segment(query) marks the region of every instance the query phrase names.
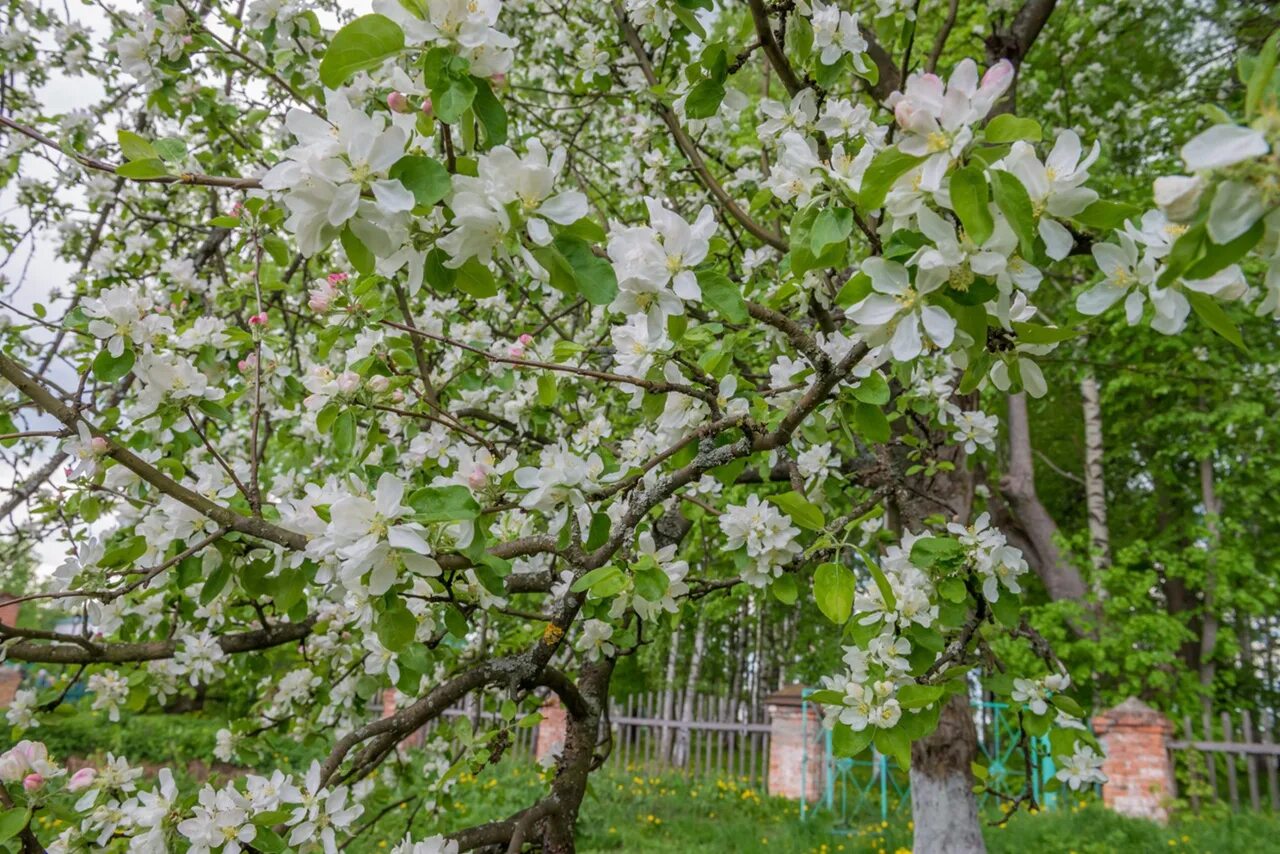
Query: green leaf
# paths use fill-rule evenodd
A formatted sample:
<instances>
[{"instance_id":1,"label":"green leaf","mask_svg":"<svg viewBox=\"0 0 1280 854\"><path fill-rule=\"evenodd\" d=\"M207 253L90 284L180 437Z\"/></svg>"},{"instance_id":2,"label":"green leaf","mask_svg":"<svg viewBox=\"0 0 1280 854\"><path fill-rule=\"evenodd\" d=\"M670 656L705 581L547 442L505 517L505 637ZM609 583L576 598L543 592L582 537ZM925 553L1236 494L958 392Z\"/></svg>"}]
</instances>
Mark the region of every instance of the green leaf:
<instances>
[{"instance_id":1,"label":"green leaf","mask_svg":"<svg viewBox=\"0 0 1280 854\"><path fill-rule=\"evenodd\" d=\"M151 143L139 135L130 131L121 129L117 131L117 138L122 153L126 160L131 161L157 160L161 159L161 155Z\"/></svg>"},{"instance_id":2,"label":"green leaf","mask_svg":"<svg viewBox=\"0 0 1280 854\"><path fill-rule=\"evenodd\" d=\"M622 575L621 569L611 564L590 571L575 581L571 588L571 592L580 592L591 589L594 585Z\"/></svg>"},{"instance_id":3,"label":"green leaf","mask_svg":"<svg viewBox=\"0 0 1280 854\"><path fill-rule=\"evenodd\" d=\"M473 257L456 270L455 284L459 289L475 298L480 299L491 297L497 294L496 282L492 273L487 267Z\"/></svg>"},{"instance_id":4,"label":"green leaf","mask_svg":"<svg viewBox=\"0 0 1280 854\"><path fill-rule=\"evenodd\" d=\"M876 730L869 725L860 731L855 731L848 725L838 721L834 726L832 732L832 750L835 756L842 758L853 758L864 752L870 745Z\"/></svg>"},{"instance_id":5,"label":"green leaf","mask_svg":"<svg viewBox=\"0 0 1280 854\"><path fill-rule=\"evenodd\" d=\"M1245 117L1250 118L1258 112L1263 96L1270 85L1276 68L1278 55L1280 51L1280 28L1272 33L1265 43L1256 60L1247 83L1245 106Z\"/></svg>"},{"instance_id":6,"label":"green leaf","mask_svg":"<svg viewBox=\"0 0 1280 854\"><path fill-rule=\"evenodd\" d=\"M1042 130L1040 124L1034 119L1016 116L1009 114L1002 114L991 120L986 127L984 132L985 140L990 143L1005 143L1017 140L1039 141L1042 137Z\"/></svg>"},{"instance_id":7,"label":"green leaf","mask_svg":"<svg viewBox=\"0 0 1280 854\"><path fill-rule=\"evenodd\" d=\"M268 854L280 854L288 849L284 839L269 826L261 825L256 826L256 831L252 843L253 849ZM257 822L258 817L254 816Z\"/></svg>"},{"instance_id":8,"label":"green leaf","mask_svg":"<svg viewBox=\"0 0 1280 854\"><path fill-rule=\"evenodd\" d=\"M702 301L713 308L730 322L739 323L747 321L749 316L745 301L737 284L722 273L707 267L696 270L697 280L702 293Z\"/></svg>"},{"instance_id":9,"label":"green leaf","mask_svg":"<svg viewBox=\"0 0 1280 854\"><path fill-rule=\"evenodd\" d=\"M633 572L633 577L636 594L651 602L660 602L670 588L670 578L662 569L655 567L650 567Z\"/></svg>"},{"instance_id":10,"label":"green leaf","mask_svg":"<svg viewBox=\"0 0 1280 854\"><path fill-rule=\"evenodd\" d=\"M836 296L836 303L843 308L849 308L857 304L870 295L873 289L870 277L866 274L859 271L852 275Z\"/></svg>"},{"instance_id":11,"label":"green leaf","mask_svg":"<svg viewBox=\"0 0 1280 854\"><path fill-rule=\"evenodd\" d=\"M1197 316L1212 330L1240 349L1247 351L1238 328L1212 296L1193 291L1187 289L1184 293Z\"/></svg>"},{"instance_id":12,"label":"green leaf","mask_svg":"<svg viewBox=\"0 0 1280 854\"><path fill-rule=\"evenodd\" d=\"M794 491L791 491L777 495L769 496L767 500L782 509L799 527L810 530L819 531L823 530L825 526L825 518L820 508L806 500L802 495Z\"/></svg>"},{"instance_id":13,"label":"green leaf","mask_svg":"<svg viewBox=\"0 0 1280 854\"><path fill-rule=\"evenodd\" d=\"M338 89L359 72L377 68L386 60L404 50L405 38L402 29L391 19L380 14L371 14L359 17L339 30L333 37L319 65L319 78L326 88Z\"/></svg>"},{"instance_id":14,"label":"green leaf","mask_svg":"<svg viewBox=\"0 0 1280 854\"><path fill-rule=\"evenodd\" d=\"M1007 590L1001 590L999 600L989 604L992 611L1001 624L1010 627L1016 627L1020 621L1020 602L1016 595Z\"/></svg>"},{"instance_id":15,"label":"green leaf","mask_svg":"<svg viewBox=\"0 0 1280 854\"><path fill-rule=\"evenodd\" d=\"M937 590L939 594L943 599L957 604L964 602L967 597L967 590L963 581L958 578L946 578L937 584Z\"/></svg>"},{"instance_id":16,"label":"green leaf","mask_svg":"<svg viewBox=\"0 0 1280 854\"><path fill-rule=\"evenodd\" d=\"M485 147L500 145L506 142L508 133L508 117L502 102L496 97L488 80L482 78L472 77L476 87L476 93L472 104L475 114L484 130Z\"/></svg>"},{"instance_id":17,"label":"green leaf","mask_svg":"<svg viewBox=\"0 0 1280 854\"><path fill-rule=\"evenodd\" d=\"M815 257L821 257L829 246L847 243L854 226L853 212L846 208L839 207L822 209L810 228L810 248Z\"/></svg>"},{"instance_id":18,"label":"green leaf","mask_svg":"<svg viewBox=\"0 0 1280 854\"><path fill-rule=\"evenodd\" d=\"M770 585L770 589L775 598L787 605L794 605L798 598L798 586L794 575L787 573L774 579Z\"/></svg>"},{"instance_id":19,"label":"green leaf","mask_svg":"<svg viewBox=\"0 0 1280 854\"><path fill-rule=\"evenodd\" d=\"M588 536L585 546L588 550L594 550L605 544L608 538L613 522L607 514L600 512L595 512L592 517L589 528Z\"/></svg>"},{"instance_id":20,"label":"green leaf","mask_svg":"<svg viewBox=\"0 0 1280 854\"><path fill-rule=\"evenodd\" d=\"M824 615L835 624L843 625L851 616L856 587L855 577L847 567L837 563L823 563L816 568L814 576L814 595L816 603Z\"/></svg>"},{"instance_id":21,"label":"green leaf","mask_svg":"<svg viewBox=\"0 0 1280 854\"><path fill-rule=\"evenodd\" d=\"M856 551L862 559L880 593L887 610L891 612L896 609L896 597L885 575L876 562L869 553L860 547L855 546Z\"/></svg>"},{"instance_id":22,"label":"green leaf","mask_svg":"<svg viewBox=\"0 0 1280 854\"><path fill-rule=\"evenodd\" d=\"M148 179L168 176L169 172L163 161L159 159L146 159L132 161L119 165L115 171L118 176L130 179Z\"/></svg>"},{"instance_id":23,"label":"green leaf","mask_svg":"<svg viewBox=\"0 0 1280 854\"><path fill-rule=\"evenodd\" d=\"M354 268L363 275L369 275L374 272L376 259L373 254L353 231L348 222L340 234L340 242L349 260Z\"/></svg>"},{"instance_id":24,"label":"green leaf","mask_svg":"<svg viewBox=\"0 0 1280 854\"><path fill-rule=\"evenodd\" d=\"M910 552L910 562L920 568L929 569L940 563L953 562L964 556L965 552L964 548L959 541L949 537L926 537L915 541Z\"/></svg>"},{"instance_id":25,"label":"green leaf","mask_svg":"<svg viewBox=\"0 0 1280 854\"><path fill-rule=\"evenodd\" d=\"M705 40L707 36L706 31L691 10L682 6L678 3L673 3L670 7L676 18L687 28L701 39Z\"/></svg>"},{"instance_id":26,"label":"green leaf","mask_svg":"<svg viewBox=\"0 0 1280 854\"><path fill-rule=\"evenodd\" d=\"M909 769L911 760L911 743L910 739L900 726L892 729L877 729L872 740L879 751L894 759L902 769Z\"/></svg>"},{"instance_id":27,"label":"green leaf","mask_svg":"<svg viewBox=\"0 0 1280 854\"><path fill-rule=\"evenodd\" d=\"M356 419L351 410L344 410L336 418L333 424L334 449L340 458L349 457L354 447L356 427Z\"/></svg>"},{"instance_id":28,"label":"green leaf","mask_svg":"<svg viewBox=\"0 0 1280 854\"><path fill-rule=\"evenodd\" d=\"M432 103L435 116L447 124L456 124L471 106L477 93L477 86L470 76L451 77L442 89L432 89Z\"/></svg>"},{"instance_id":29,"label":"green leaf","mask_svg":"<svg viewBox=\"0 0 1280 854\"><path fill-rule=\"evenodd\" d=\"M1185 270L1184 278L1194 280L1207 278L1243 258L1261 239L1265 230L1265 219L1259 219L1242 235L1226 244L1217 244L1206 238L1202 243L1203 255Z\"/></svg>"},{"instance_id":30,"label":"green leaf","mask_svg":"<svg viewBox=\"0 0 1280 854\"><path fill-rule=\"evenodd\" d=\"M864 403L879 406L889 403L890 398L890 389L887 381L879 371L873 371L853 389L853 395L855 399Z\"/></svg>"},{"instance_id":31,"label":"green leaf","mask_svg":"<svg viewBox=\"0 0 1280 854\"><path fill-rule=\"evenodd\" d=\"M473 520L479 517L482 509L466 486L458 485L425 487L415 490L410 497L408 503L415 511L415 519L421 523Z\"/></svg>"},{"instance_id":32,"label":"green leaf","mask_svg":"<svg viewBox=\"0 0 1280 854\"><path fill-rule=\"evenodd\" d=\"M1079 331L1064 327L1050 327L1037 324L1014 321L1012 326L1020 342L1037 345L1046 345L1058 343L1078 337L1083 333Z\"/></svg>"},{"instance_id":33,"label":"green leaf","mask_svg":"<svg viewBox=\"0 0 1280 854\"><path fill-rule=\"evenodd\" d=\"M129 374L135 363L135 353L129 348L124 349L119 357L112 356L108 350L104 348L95 356L93 363L94 376L101 381L110 383L121 379Z\"/></svg>"},{"instance_id":34,"label":"green leaf","mask_svg":"<svg viewBox=\"0 0 1280 854\"><path fill-rule=\"evenodd\" d=\"M406 155L393 164L388 172L389 178L398 180L413 193L417 205L431 207L444 198L451 188L451 176L443 164L431 157L420 155Z\"/></svg>"},{"instance_id":35,"label":"green leaf","mask_svg":"<svg viewBox=\"0 0 1280 854\"><path fill-rule=\"evenodd\" d=\"M904 154L896 148L886 148L875 156L865 172L859 195L859 206L865 213L882 207L886 197L893 184L903 175L924 161L925 157Z\"/></svg>"},{"instance_id":36,"label":"green leaf","mask_svg":"<svg viewBox=\"0 0 1280 854\"><path fill-rule=\"evenodd\" d=\"M1072 218L1081 225L1103 231L1108 231L1119 227L1127 219L1142 214L1142 209L1134 205L1106 200L1097 200Z\"/></svg>"},{"instance_id":37,"label":"green leaf","mask_svg":"<svg viewBox=\"0 0 1280 854\"><path fill-rule=\"evenodd\" d=\"M938 685L907 684L900 687L897 692L897 698L903 710L923 709L932 705L942 698L946 692L945 687Z\"/></svg>"},{"instance_id":38,"label":"green leaf","mask_svg":"<svg viewBox=\"0 0 1280 854\"><path fill-rule=\"evenodd\" d=\"M1076 718L1083 718L1085 713L1079 703L1069 696L1065 694L1053 694L1049 699L1052 704L1057 708Z\"/></svg>"},{"instance_id":39,"label":"green leaf","mask_svg":"<svg viewBox=\"0 0 1280 854\"><path fill-rule=\"evenodd\" d=\"M1036 237L1034 210L1028 192L1022 183L1011 173L993 169L990 173L991 187L996 204L1004 214L1010 226L1019 239L1020 251L1023 257L1028 258L1033 256Z\"/></svg>"},{"instance_id":40,"label":"green leaf","mask_svg":"<svg viewBox=\"0 0 1280 854\"><path fill-rule=\"evenodd\" d=\"M417 620L407 608L397 600L396 605L384 611L375 621L375 631L383 646L396 653L413 641L417 630Z\"/></svg>"},{"instance_id":41,"label":"green leaf","mask_svg":"<svg viewBox=\"0 0 1280 854\"><path fill-rule=\"evenodd\" d=\"M988 184L982 169L976 166L966 166L953 173L950 180L950 194L953 207L963 226L968 237L976 244L981 245L991 236L994 228L994 221L990 212Z\"/></svg>"},{"instance_id":42,"label":"green leaf","mask_svg":"<svg viewBox=\"0 0 1280 854\"><path fill-rule=\"evenodd\" d=\"M576 276L578 290L592 305L608 305L616 297L618 290L616 275L612 266L607 260L594 254L586 241L574 235L562 233L555 238L552 245L562 254Z\"/></svg>"},{"instance_id":43,"label":"green leaf","mask_svg":"<svg viewBox=\"0 0 1280 854\"><path fill-rule=\"evenodd\" d=\"M703 119L715 116L726 93L725 88L722 83L713 79L702 79L690 89L685 101L685 115L691 119Z\"/></svg>"},{"instance_id":44,"label":"green leaf","mask_svg":"<svg viewBox=\"0 0 1280 854\"><path fill-rule=\"evenodd\" d=\"M859 433L869 440L876 443L886 443L890 437L890 426L887 418L881 409L877 406L862 402L857 402L854 408L855 424Z\"/></svg>"},{"instance_id":45,"label":"green leaf","mask_svg":"<svg viewBox=\"0 0 1280 854\"><path fill-rule=\"evenodd\" d=\"M23 807L15 807L0 813L0 842L4 842L17 836L27 825L31 817L30 811Z\"/></svg>"},{"instance_id":46,"label":"green leaf","mask_svg":"<svg viewBox=\"0 0 1280 854\"><path fill-rule=\"evenodd\" d=\"M185 158L187 154L187 147L185 141L179 138L171 137L167 137L156 141L154 146L159 155L162 160L169 162L179 161Z\"/></svg>"},{"instance_id":47,"label":"green leaf","mask_svg":"<svg viewBox=\"0 0 1280 854\"><path fill-rule=\"evenodd\" d=\"M537 382L538 402L540 406L547 407L553 406L558 398L558 388L555 374L548 372L538 375Z\"/></svg>"}]
</instances>

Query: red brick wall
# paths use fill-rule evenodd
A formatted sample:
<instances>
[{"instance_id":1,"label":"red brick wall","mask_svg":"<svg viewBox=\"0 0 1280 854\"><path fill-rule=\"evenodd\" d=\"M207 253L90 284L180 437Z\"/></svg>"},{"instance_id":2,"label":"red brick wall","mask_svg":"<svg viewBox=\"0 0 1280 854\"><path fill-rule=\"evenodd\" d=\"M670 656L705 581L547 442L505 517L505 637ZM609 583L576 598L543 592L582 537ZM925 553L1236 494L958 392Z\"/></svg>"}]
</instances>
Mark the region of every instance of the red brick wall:
<instances>
[{"instance_id":1,"label":"red brick wall","mask_svg":"<svg viewBox=\"0 0 1280 854\"><path fill-rule=\"evenodd\" d=\"M559 702L557 697L553 694L540 708L542 719L538 725L537 738L535 748L535 758L540 762L547 756L563 747L567 731L566 711Z\"/></svg>"},{"instance_id":2,"label":"red brick wall","mask_svg":"<svg viewBox=\"0 0 1280 854\"><path fill-rule=\"evenodd\" d=\"M768 794L797 800L816 801L821 795L825 737L818 706L810 703L804 709L785 692L780 692L777 702L768 705L771 726L768 783Z\"/></svg>"},{"instance_id":3,"label":"red brick wall","mask_svg":"<svg viewBox=\"0 0 1280 854\"><path fill-rule=\"evenodd\" d=\"M1093 725L1107 753L1102 769L1109 779L1103 787L1104 805L1122 814L1164 822L1168 821L1168 803L1173 793L1173 769L1167 745L1173 727L1163 715L1132 697L1118 706L1093 718Z\"/></svg>"},{"instance_id":4,"label":"red brick wall","mask_svg":"<svg viewBox=\"0 0 1280 854\"><path fill-rule=\"evenodd\" d=\"M19 687L22 676L22 670L0 667L0 708L7 708L12 701L15 694Z\"/></svg>"}]
</instances>

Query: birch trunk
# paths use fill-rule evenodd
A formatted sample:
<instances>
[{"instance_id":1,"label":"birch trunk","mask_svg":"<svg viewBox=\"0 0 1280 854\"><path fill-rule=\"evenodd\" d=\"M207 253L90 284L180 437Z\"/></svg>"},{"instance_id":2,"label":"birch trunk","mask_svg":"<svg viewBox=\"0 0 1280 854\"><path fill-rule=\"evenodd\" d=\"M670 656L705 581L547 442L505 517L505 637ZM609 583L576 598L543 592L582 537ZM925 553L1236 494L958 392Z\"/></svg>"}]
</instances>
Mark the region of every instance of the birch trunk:
<instances>
[{"instance_id":1,"label":"birch trunk","mask_svg":"<svg viewBox=\"0 0 1280 854\"><path fill-rule=\"evenodd\" d=\"M672 632L666 665L665 676L662 687L661 719L670 723L674 714L674 698L681 634L679 627ZM661 731L659 745L659 760L664 763L670 759L672 742L674 733L669 725L664 724Z\"/></svg>"},{"instance_id":2,"label":"birch trunk","mask_svg":"<svg viewBox=\"0 0 1280 854\"><path fill-rule=\"evenodd\" d=\"M677 767L684 767L689 756L690 731L687 725L693 721L696 690L705 649L705 620L700 616L696 625L686 685L686 689L680 714L680 722L685 725L677 731L672 763Z\"/></svg>"},{"instance_id":3,"label":"birch trunk","mask_svg":"<svg viewBox=\"0 0 1280 854\"><path fill-rule=\"evenodd\" d=\"M1105 490L1103 458L1103 426L1098 383L1093 373L1086 373L1081 382L1081 389L1085 444L1084 451L1085 462L1084 471L1087 515L1094 566L1100 573L1110 567L1111 559Z\"/></svg>"},{"instance_id":4,"label":"birch trunk","mask_svg":"<svg viewBox=\"0 0 1280 854\"><path fill-rule=\"evenodd\" d=\"M1222 505L1216 493L1212 457L1207 455L1199 463L1201 494L1210 543L1206 564L1206 576L1203 591L1202 627L1199 651L1199 680L1202 690L1202 704L1204 709L1211 711L1211 690L1215 675L1215 663L1213 657L1219 626L1219 618L1216 612L1216 555L1220 540L1219 519L1222 512Z\"/></svg>"},{"instance_id":5,"label":"birch trunk","mask_svg":"<svg viewBox=\"0 0 1280 854\"><path fill-rule=\"evenodd\" d=\"M913 745L910 784L913 817L915 824L913 854L981 854L986 851L980 824L976 799L972 792L973 780L969 764L977 759L977 738L967 696L952 695L940 714L938 729L931 735Z\"/></svg>"}]
</instances>

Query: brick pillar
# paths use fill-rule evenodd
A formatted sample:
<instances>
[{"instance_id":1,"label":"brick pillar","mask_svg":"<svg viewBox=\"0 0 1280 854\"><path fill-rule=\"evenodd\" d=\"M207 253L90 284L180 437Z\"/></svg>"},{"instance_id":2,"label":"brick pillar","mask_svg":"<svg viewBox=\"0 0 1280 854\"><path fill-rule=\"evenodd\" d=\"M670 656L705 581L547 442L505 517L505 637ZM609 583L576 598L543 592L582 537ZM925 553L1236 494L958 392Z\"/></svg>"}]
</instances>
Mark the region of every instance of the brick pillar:
<instances>
[{"instance_id":1,"label":"brick pillar","mask_svg":"<svg viewBox=\"0 0 1280 854\"><path fill-rule=\"evenodd\" d=\"M818 705L810 702L807 707L802 704L802 685L792 685L765 699L771 727L768 784L768 794L796 800L816 801L820 797L822 786L822 775L825 753L825 734Z\"/></svg>"},{"instance_id":2,"label":"brick pillar","mask_svg":"<svg viewBox=\"0 0 1280 854\"><path fill-rule=\"evenodd\" d=\"M1168 804L1173 792L1173 768L1168 748L1168 740L1172 733L1172 725L1163 715L1135 698L1130 698L1114 708L1095 717L1092 724L1107 754L1102 769L1109 779L1103 788L1104 803L1107 807L1125 815L1153 820L1164 823L1168 820Z\"/></svg>"},{"instance_id":3,"label":"brick pillar","mask_svg":"<svg viewBox=\"0 0 1280 854\"><path fill-rule=\"evenodd\" d=\"M567 717L566 712L555 694L551 694L539 709L542 718L538 725L535 749L535 759L540 762L553 754L558 754L563 747L567 731Z\"/></svg>"},{"instance_id":4,"label":"brick pillar","mask_svg":"<svg viewBox=\"0 0 1280 854\"><path fill-rule=\"evenodd\" d=\"M21 684L22 676L22 671L15 667L0 666L0 709L8 708Z\"/></svg>"},{"instance_id":5,"label":"brick pillar","mask_svg":"<svg viewBox=\"0 0 1280 854\"><path fill-rule=\"evenodd\" d=\"M0 592L0 624L11 626L16 626L18 620L21 604L9 601L18 597L5 592Z\"/></svg>"}]
</instances>

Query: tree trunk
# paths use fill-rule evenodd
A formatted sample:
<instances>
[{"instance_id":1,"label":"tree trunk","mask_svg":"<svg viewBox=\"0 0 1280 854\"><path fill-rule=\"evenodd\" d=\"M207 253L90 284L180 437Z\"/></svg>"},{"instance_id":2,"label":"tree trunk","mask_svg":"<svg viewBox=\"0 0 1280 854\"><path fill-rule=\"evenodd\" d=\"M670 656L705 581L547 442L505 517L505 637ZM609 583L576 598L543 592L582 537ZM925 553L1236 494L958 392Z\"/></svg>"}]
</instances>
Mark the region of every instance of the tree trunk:
<instances>
[{"instance_id":1,"label":"tree trunk","mask_svg":"<svg viewBox=\"0 0 1280 854\"><path fill-rule=\"evenodd\" d=\"M672 721L674 714L674 698L681 634L679 626L677 626L671 635L662 690L661 718L665 721ZM672 741L674 733L670 726L663 725L660 736L659 749L659 758L664 763L670 759Z\"/></svg>"},{"instance_id":2,"label":"tree trunk","mask_svg":"<svg viewBox=\"0 0 1280 854\"><path fill-rule=\"evenodd\" d=\"M1111 560L1105 491L1103 456L1103 426L1098 383L1093 373L1086 373L1081 382L1081 390L1085 440L1084 455L1085 460L1084 473L1088 522L1094 566L1100 573L1110 567ZM1095 582L1095 587L1100 590L1100 583Z\"/></svg>"},{"instance_id":3,"label":"tree trunk","mask_svg":"<svg viewBox=\"0 0 1280 854\"><path fill-rule=\"evenodd\" d=\"M1009 464L998 485L1021 534L1019 545L1025 547L1027 562L1041 579L1053 601L1069 600L1084 602L1086 587L1079 571L1062 557L1054 541L1058 526L1038 497L1034 482L1034 468L1025 393L1008 394L1007 430L1009 445Z\"/></svg>"},{"instance_id":4,"label":"tree trunk","mask_svg":"<svg viewBox=\"0 0 1280 854\"><path fill-rule=\"evenodd\" d=\"M1215 489L1212 455L1206 455L1199 463L1201 492L1206 524L1210 537L1209 551L1206 558L1206 574L1203 592L1203 605L1199 654L1199 680L1202 691L1202 706L1207 710L1211 710L1212 699L1211 694L1215 673L1215 662L1213 657L1219 626L1219 618L1215 610L1217 580L1215 567L1216 555L1220 540L1219 519L1223 510Z\"/></svg>"},{"instance_id":5,"label":"tree trunk","mask_svg":"<svg viewBox=\"0 0 1280 854\"><path fill-rule=\"evenodd\" d=\"M986 850L981 832L970 764L978 755L977 735L967 694L950 696L940 715L938 727L929 735L913 744L910 780L913 813L915 854L980 854ZM898 530L922 531L924 518L942 512L948 521L967 523L972 513L973 479L962 447L946 444L945 434L927 437L938 450L938 457L955 465L953 471L942 471L930 477L919 474L904 478L910 488L898 491L889 505L889 523ZM910 465L904 450L895 452L894 467L903 472Z\"/></svg>"},{"instance_id":6,"label":"tree trunk","mask_svg":"<svg viewBox=\"0 0 1280 854\"><path fill-rule=\"evenodd\" d=\"M970 764L977 759L977 737L967 696L953 694L942 709L937 730L928 737L913 744L910 783L913 819L915 824L913 854L979 854L986 851L979 820L977 802L972 792L974 782Z\"/></svg>"},{"instance_id":7,"label":"tree trunk","mask_svg":"<svg viewBox=\"0 0 1280 854\"><path fill-rule=\"evenodd\" d=\"M684 767L688 758L690 739L690 732L686 725L693 721L696 691L705 649L705 619L700 615L696 625L691 656L686 684L686 689L679 720L687 727L679 729L676 734L672 763L677 767Z\"/></svg>"}]
</instances>

